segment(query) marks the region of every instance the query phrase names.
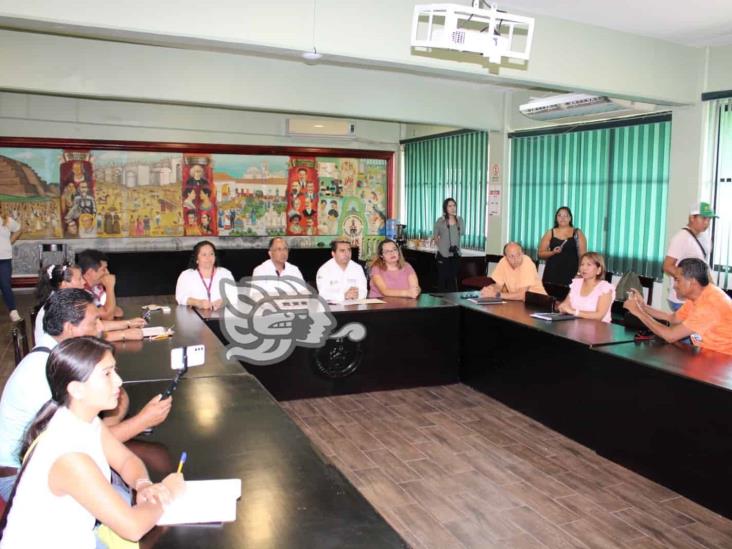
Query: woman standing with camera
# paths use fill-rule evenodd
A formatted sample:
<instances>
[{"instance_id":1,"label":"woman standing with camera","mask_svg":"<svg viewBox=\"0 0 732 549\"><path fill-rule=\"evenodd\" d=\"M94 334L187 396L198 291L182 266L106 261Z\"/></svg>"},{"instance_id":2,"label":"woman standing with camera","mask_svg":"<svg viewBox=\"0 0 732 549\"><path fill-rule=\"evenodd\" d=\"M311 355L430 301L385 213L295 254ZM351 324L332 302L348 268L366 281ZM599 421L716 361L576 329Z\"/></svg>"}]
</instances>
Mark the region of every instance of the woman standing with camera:
<instances>
[{"instance_id":1,"label":"woman standing with camera","mask_svg":"<svg viewBox=\"0 0 732 549\"><path fill-rule=\"evenodd\" d=\"M433 237L437 247L437 253L436 257L438 277L438 291L458 291L457 277L459 269L460 247L460 239L465 227L464 220L457 215L457 204L453 198L446 198L442 204L443 215L435 222Z\"/></svg>"}]
</instances>

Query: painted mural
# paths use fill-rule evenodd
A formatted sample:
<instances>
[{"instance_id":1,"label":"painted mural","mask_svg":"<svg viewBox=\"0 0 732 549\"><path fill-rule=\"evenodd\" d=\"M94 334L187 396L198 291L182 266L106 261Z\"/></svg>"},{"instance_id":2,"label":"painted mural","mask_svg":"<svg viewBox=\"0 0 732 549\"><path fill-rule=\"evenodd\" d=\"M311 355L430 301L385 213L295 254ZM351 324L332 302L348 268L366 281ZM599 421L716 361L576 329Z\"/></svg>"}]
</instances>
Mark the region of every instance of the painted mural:
<instances>
[{"instance_id":1,"label":"painted mural","mask_svg":"<svg viewBox=\"0 0 732 549\"><path fill-rule=\"evenodd\" d=\"M383 236L386 216L386 161L378 159L300 156L248 155L15 148L0 148L0 211L19 220L23 228L22 239L209 236L298 236L316 246L336 236L349 238L353 245L372 246L371 237Z\"/></svg>"}]
</instances>

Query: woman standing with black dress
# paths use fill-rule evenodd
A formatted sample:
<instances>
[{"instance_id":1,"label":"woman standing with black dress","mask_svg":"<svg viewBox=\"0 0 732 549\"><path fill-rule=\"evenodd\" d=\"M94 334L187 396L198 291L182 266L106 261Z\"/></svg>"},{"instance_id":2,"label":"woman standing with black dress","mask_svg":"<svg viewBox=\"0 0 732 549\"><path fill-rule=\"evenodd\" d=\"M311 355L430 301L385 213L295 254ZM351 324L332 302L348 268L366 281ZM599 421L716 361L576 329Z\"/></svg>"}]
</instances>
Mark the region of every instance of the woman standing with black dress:
<instances>
[{"instance_id":1,"label":"woman standing with black dress","mask_svg":"<svg viewBox=\"0 0 732 549\"><path fill-rule=\"evenodd\" d=\"M544 234L539 244L538 257L546 262L542 280L546 282L568 286L577 273L580 258L587 250L586 238L581 230L573 226L573 218L571 210L566 206L562 206L555 212L554 227Z\"/></svg>"}]
</instances>

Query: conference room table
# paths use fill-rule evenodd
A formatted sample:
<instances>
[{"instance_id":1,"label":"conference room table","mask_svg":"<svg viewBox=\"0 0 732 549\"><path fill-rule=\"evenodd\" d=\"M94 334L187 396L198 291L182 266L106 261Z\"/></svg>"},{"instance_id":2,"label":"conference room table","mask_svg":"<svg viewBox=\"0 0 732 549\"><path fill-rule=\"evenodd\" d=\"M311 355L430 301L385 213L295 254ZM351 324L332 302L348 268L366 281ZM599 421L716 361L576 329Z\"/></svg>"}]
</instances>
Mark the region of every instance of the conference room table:
<instances>
[{"instance_id":1,"label":"conference room table","mask_svg":"<svg viewBox=\"0 0 732 549\"><path fill-rule=\"evenodd\" d=\"M127 318L139 316L144 312L141 306L151 304L166 305L170 307L170 313L155 311L151 313L148 326L161 326L174 329L173 336L161 340L129 341L115 343L118 373L126 383L146 381L168 380L174 378L177 372L171 368L170 350L178 347L204 344L205 348L205 365L190 368L186 375L187 378L218 376L241 374L244 370L237 360L228 360L218 338L209 329L203 329L203 324L193 308L187 307L179 307L172 296L155 296L153 297L131 297L119 299Z\"/></svg>"},{"instance_id":2,"label":"conference room table","mask_svg":"<svg viewBox=\"0 0 732 549\"><path fill-rule=\"evenodd\" d=\"M534 318L529 315L540 310L516 301L509 301L499 304L481 305L468 301L463 293L444 294L444 298L460 305L461 317L460 346L460 378L462 382L559 431L584 444L590 445L595 440L592 427L579 419L585 400L591 399L586 388L592 385L592 375L587 366L593 359L593 349L600 346L632 341L634 333L618 325L581 319L551 322Z\"/></svg>"},{"instance_id":3,"label":"conference room table","mask_svg":"<svg viewBox=\"0 0 732 549\"><path fill-rule=\"evenodd\" d=\"M657 339L650 342L634 343L634 331L619 325L584 319L549 322L530 317L536 309L519 302L485 305L471 303L460 292L443 296L461 306L461 381L560 432L614 461L672 489L728 517L732 517L732 500L723 488L732 484L732 422L732 356L694 348L683 344L669 344Z\"/></svg>"},{"instance_id":4,"label":"conference room table","mask_svg":"<svg viewBox=\"0 0 732 549\"><path fill-rule=\"evenodd\" d=\"M181 452L189 454L183 471L187 480L238 478L242 480L242 496L237 505L237 520L231 523L156 527L142 539L141 547L171 548L310 547L405 547L403 540L348 481L311 443L255 377L247 373L239 363L224 360L224 347L192 309L173 305L170 314L152 313L151 325L165 324L172 318L176 323L176 335L168 340L118 343L117 361L119 374L132 380L125 383L133 414L155 395L164 391L173 375L169 363L169 349L177 345L191 345L206 342L206 365L189 369L173 394L173 405L168 418L148 435L141 435L128 444L145 461L154 479L158 480L175 469ZM165 303L162 298L126 298L119 301L129 316L143 303Z\"/></svg>"},{"instance_id":5,"label":"conference room table","mask_svg":"<svg viewBox=\"0 0 732 549\"><path fill-rule=\"evenodd\" d=\"M331 336L350 324L360 324L366 329L366 337L361 341L355 342L345 337L331 338L319 349L297 347L289 357L279 363L265 366L242 362L247 371L256 376L277 400L285 400L455 383L459 380L458 366L460 355L460 308L450 301L428 294L423 294L416 299L387 297L379 304L334 304L329 306L337 325L332 328ZM229 344L221 326L223 311L196 311L224 344Z\"/></svg>"},{"instance_id":6,"label":"conference room table","mask_svg":"<svg viewBox=\"0 0 732 549\"><path fill-rule=\"evenodd\" d=\"M656 340L650 342L622 344L595 349L596 358L590 365L595 381L594 408L599 411L594 417L595 429L603 435L596 446L599 453L683 494L724 515L732 518L732 501L726 488L732 485L732 421L732 356L695 348L685 344L669 344Z\"/></svg>"}]
</instances>

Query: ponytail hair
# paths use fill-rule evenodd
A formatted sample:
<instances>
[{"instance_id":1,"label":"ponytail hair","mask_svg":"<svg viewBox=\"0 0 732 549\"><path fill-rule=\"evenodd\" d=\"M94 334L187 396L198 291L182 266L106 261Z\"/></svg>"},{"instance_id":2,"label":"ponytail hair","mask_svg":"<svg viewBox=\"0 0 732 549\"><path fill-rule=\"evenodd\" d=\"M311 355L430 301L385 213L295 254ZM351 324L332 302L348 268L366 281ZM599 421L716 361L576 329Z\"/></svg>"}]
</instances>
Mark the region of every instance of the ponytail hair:
<instances>
[{"instance_id":1,"label":"ponytail hair","mask_svg":"<svg viewBox=\"0 0 732 549\"><path fill-rule=\"evenodd\" d=\"M78 267L67 262L60 264L53 264L48 266L41 270L36 288L36 310L40 310L46 302L51 294L60 289L62 282L71 282L73 275L73 269L78 269Z\"/></svg>"},{"instance_id":2,"label":"ponytail hair","mask_svg":"<svg viewBox=\"0 0 732 549\"><path fill-rule=\"evenodd\" d=\"M83 336L64 340L51 351L46 364L46 376L51 392L51 399L43 405L26 431L19 453L22 464L17 476L16 481L0 521L0 541L4 531L15 494L23 474L35 451L35 446L28 452L34 442L46 428L58 409L63 406L68 406L70 399L67 386L74 381L84 382L89 378L95 367L103 358L106 353L114 353L114 346L100 338L89 336Z\"/></svg>"}]
</instances>

